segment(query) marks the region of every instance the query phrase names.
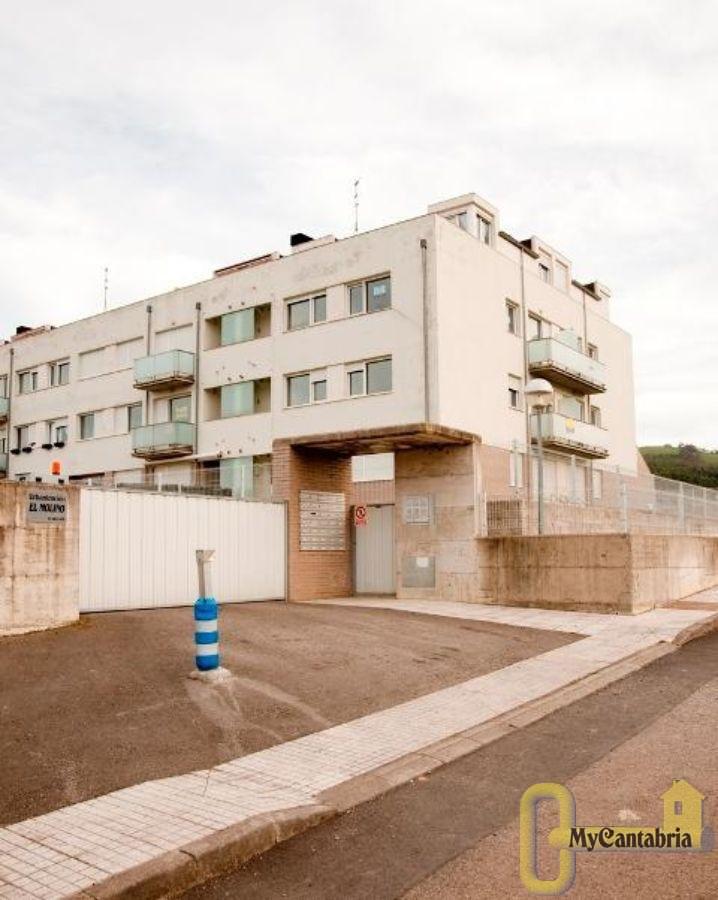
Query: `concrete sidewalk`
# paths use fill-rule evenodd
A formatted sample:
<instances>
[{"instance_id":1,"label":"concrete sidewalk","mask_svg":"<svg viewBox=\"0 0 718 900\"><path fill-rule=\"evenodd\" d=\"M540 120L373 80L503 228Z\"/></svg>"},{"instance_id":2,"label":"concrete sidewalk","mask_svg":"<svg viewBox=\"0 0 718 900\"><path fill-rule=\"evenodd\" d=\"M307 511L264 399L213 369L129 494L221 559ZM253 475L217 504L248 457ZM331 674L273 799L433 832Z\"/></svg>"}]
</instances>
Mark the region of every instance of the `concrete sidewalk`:
<instances>
[{"instance_id":1,"label":"concrete sidewalk","mask_svg":"<svg viewBox=\"0 0 718 900\"><path fill-rule=\"evenodd\" d=\"M79 892L98 898L143 890L143 896L158 896L169 888L180 889L221 871L223 854L235 862L351 804L351 799L376 793L481 745L486 739L481 727L640 654L662 653L661 644L677 640L716 619L714 612L703 610L658 610L633 618L437 602L405 603L389 600L341 602L481 621L584 634L584 639L367 716L202 771L138 785L0 829L0 897L60 898Z\"/></svg>"}]
</instances>

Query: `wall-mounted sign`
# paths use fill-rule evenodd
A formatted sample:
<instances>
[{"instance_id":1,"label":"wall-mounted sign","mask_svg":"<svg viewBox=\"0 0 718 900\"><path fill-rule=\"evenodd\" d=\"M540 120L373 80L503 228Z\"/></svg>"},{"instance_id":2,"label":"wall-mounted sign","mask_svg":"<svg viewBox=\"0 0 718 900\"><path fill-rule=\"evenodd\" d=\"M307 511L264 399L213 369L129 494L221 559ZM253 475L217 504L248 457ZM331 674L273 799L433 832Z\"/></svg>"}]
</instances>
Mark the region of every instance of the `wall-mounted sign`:
<instances>
[{"instance_id":1,"label":"wall-mounted sign","mask_svg":"<svg viewBox=\"0 0 718 900\"><path fill-rule=\"evenodd\" d=\"M28 492L26 519L28 523L56 524L65 522L67 511L67 494L63 492L38 489Z\"/></svg>"},{"instance_id":2,"label":"wall-mounted sign","mask_svg":"<svg viewBox=\"0 0 718 900\"><path fill-rule=\"evenodd\" d=\"M367 510L366 506L362 505L356 505L354 513L354 518L355 526L362 526L366 525L367 521Z\"/></svg>"}]
</instances>

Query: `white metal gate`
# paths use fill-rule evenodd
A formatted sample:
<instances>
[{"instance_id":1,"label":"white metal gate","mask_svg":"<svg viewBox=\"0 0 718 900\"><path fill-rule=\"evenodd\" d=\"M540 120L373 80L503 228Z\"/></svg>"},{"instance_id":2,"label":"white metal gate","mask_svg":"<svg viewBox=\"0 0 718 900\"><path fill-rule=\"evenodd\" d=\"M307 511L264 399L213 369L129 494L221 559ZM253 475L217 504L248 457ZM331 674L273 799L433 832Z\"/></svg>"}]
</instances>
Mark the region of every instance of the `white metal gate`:
<instances>
[{"instance_id":1,"label":"white metal gate","mask_svg":"<svg viewBox=\"0 0 718 900\"><path fill-rule=\"evenodd\" d=\"M355 572L355 589L358 594L390 594L395 592L394 514L394 505L368 506L366 524L355 527L356 539Z\"/></svg>"},{"instance_id":2,"label":"white metal gate","mask_svg":"<svg viewBox=\"0 0 718 900\"><path fill-rule=\"evenodd\" d=\"M281 504L246 502L231 499L85 488L81 491L80 514L80 611L117 610L187 605L193 603L197 596L196 549L216 549L213 567L213 592L219 602L231 602L285 598L285 507Z\"/></svg>"}]
</instances>

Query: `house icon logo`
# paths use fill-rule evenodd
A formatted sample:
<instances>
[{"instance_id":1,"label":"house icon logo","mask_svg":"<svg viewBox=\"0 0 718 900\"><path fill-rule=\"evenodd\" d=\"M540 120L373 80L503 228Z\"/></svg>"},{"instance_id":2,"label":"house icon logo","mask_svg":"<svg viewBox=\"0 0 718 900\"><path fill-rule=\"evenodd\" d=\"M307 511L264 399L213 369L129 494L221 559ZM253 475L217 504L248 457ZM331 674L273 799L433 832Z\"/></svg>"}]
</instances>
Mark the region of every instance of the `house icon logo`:
<instances>
[{"instance_id":1,"label":"house icon logo","mask_svg":"<svg viewBox=\"0 0 718 900\"><path fill-rule=\"evenodd\" d=\"M668 832L678 829L683 833L690 834L693 848L700 848L703 841L703 807L704 795L684 779L673 780L673 785L660 796L663 801L663 831Z\"/></svg>"}]
</instances>

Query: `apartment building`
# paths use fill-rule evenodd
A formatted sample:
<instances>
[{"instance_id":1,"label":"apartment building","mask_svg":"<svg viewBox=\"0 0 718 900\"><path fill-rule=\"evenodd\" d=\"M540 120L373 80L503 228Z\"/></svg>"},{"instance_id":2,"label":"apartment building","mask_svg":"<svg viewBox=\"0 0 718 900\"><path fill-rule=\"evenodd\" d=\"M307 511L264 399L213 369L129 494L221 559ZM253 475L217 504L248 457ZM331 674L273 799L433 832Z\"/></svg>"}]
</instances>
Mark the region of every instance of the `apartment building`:
<instances>
[{"instance_id":1,"label":"apartment building","mask_svg":"<svg viewBox=\"0 0 718 900\"><path fill-rule=\"evenodd\" d=\"M522 387L533 374L547 378L555 388L553 404L541 414L542 435L548 451L547 491L600 492L600 471L605 468L636 472L631 338L610 320L610 291L597 280L578 280L567 257L536 236L521 241L502 230L498 210L473 193L430 206L424 215L342 239L293 235L289 254L272 253L215 271L211 279L61 326L21 330L0 348L0 464L8 479L43 479L59 467L62 478L77 480L113 474L118 481L139 481L150 473L168 483L191 484L201 475L242 496L267 495L275 442L332 434L400 434L422 423L477 437L477 480L492 493L509 492L532 481L523 454L537 434L537 415L526 408ZM351 445L358 451L412 446L398 439Z\"/></svg>"}]
</instances>

